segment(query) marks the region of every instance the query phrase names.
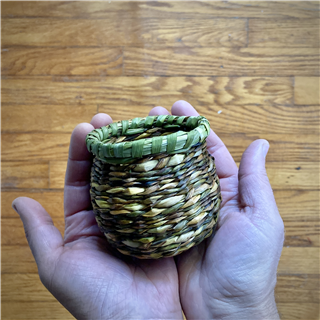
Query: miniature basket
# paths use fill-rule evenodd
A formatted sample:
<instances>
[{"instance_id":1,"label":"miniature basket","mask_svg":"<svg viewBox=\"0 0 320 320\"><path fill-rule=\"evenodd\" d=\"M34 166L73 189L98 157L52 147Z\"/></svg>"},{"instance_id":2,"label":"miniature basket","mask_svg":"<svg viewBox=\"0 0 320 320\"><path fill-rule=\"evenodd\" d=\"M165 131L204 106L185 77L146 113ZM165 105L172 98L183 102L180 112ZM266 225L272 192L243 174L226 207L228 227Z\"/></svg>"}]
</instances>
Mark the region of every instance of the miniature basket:
<instances>
[{"instance_id":1,"label":"miniature basket","mask_svg":"<svg viewBox=\"0 0 320 320\"><path fill-rule=\"evenodd\" d=\"M97 223L111 245L124 254L143 259L167 257L174 256L198 244L211 234L218 218L221 200L220 187L213 157L207 152L206 141L210 128L209 123L205 117L165 116L161 115L120 121L94 130L86 136L87 149L94 154L91 176L91 200Z\"/></svg>"}]
</instances>

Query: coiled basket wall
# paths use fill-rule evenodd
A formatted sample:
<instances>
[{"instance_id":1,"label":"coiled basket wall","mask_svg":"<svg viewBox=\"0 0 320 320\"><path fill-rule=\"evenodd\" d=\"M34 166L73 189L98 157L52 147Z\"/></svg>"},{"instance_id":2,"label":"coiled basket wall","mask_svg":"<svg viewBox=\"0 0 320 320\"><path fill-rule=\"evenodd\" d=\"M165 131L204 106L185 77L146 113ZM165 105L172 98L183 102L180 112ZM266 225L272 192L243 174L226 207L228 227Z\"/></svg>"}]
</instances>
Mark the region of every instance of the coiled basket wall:
<instances>
[{"instance_id":1,"label":"coiled basket wall","mask_svg":"<svg viewBox=\"0 0 320 320\"><path fill-rule=\"evenodd\" d=\"M213 157L207 152L206 141L210 128L209 123L205 117L165 116L138 118L120 121L94 130L86 136L87 149L94 154L91 176L91 200L97 223L111 245L124 254L143 259L174 256L198 244L211 234L218 218L221 200L220 187Z\"/></svg>"}]
</instances>

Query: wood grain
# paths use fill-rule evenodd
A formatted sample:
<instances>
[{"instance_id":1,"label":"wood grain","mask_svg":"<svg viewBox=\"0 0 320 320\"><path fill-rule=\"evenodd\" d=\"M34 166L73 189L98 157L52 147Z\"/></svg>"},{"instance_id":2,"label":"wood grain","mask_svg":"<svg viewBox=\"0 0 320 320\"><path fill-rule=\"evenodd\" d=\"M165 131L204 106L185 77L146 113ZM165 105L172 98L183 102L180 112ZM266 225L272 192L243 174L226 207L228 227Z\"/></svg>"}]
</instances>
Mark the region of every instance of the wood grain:
<instances>
[{"instance_id":1,"label":"wood grain","mask_svg":"<svg viewBox=\"0 0 320 320\"><path fill-rule=\"evenodd\" d=\"M283 249L278 270L279 277L292 275L302 277L306 275L318 275L319 259L319 247L289 247L285 246ZM30 248L26 245L9 245L11 244L2 246L2 251L3 257L2 266L5 273L11 273L15 274L20 273L37 273L37 268L35 263L33 263L33 257ZM13 251L17 254L12 254Z\"/></svg>"},{"instance_id":2,"label":"wood grain","mask_svg":"<svg viewBox=\"0 0 320 320\"><path fill-rule=\"evenodd\" d=\"M318 190L274 190L274 195L281 215L285 222L308 221L318 221L319 215L319 194ZM2 195L1 208L2 218L18 218L17 213L12 208L11 204L14 199L20 196L30 197L41 203L50 215L54 218L61 218L63 215L63 190L31 189L2 189Z\"/></svg>"},{"instance_id":3,"label":"wood grain","mask_svg":"<svg viewBox=\"0 0 320 320\"><path fill-rule=\"evenodd\" d=\"M271 184L274 189L302 190L318 189L319 181L318 174L319 172L318 163L314 162L301 162L297 163L293 162L267 162L266 168L269 178ZM65 174L66 162L64 161L51 161L50 166L54 165L55 179L55 188L63 188L64 184L64 178ZM300 167L299 171L297 168Z\"/></svg>"},{"instance_id":4,"label":"wood grain","mask_svg":"<svg viewBox=\"0 0 320 320\"><path fill-rule=\"evenodd\" d=\"M318 274L319 270L319 248L303 247L305 248L293 247L284 247L282 253L278 268L278 274L284 275L295 274Z\"/></svg>"},{"instance_id":5,"label":"wood grain","mask_svg":"<svg viewBox=\"0 0 320 320\"><path fill-rule=\"evenodd\" d=\"M15 245L9 245L3 246L2 244L1 251L1 274L11 273L15 273L13 274L20 273L38 273L38 269L30 248L29 246ZM5 291L2 292L5 293Z\"/></svg>"},{"instance_id":6,"label":"wood grain","mask_svg":"<svg viewBox=\"0 0 320 320\"><path fill-rule=\"evenodd\" d=\"M9 46L48 46L52 47L63 46L78 46L83 47L94 46L98 47L105 46L144 46L146 43L180 47L187 45L192 46L221 46L232 47L245 46L247 43L246 19L183 19L149 18L140 20L128 18L117 20L106 17L102 19L52 19L42 18L2 19L2 28L4 35L2 39L2 46L6 48L10 47L8 51L15 53L15 48ZM109 50L112 54L112 49L105 49L102 51L105 55ZM101 59L102 57L96 48L95 54ZM49 54L54 54L56 50L51 50Z\"/></svg>"},{"instance_id":7,"label":"wood grain","mask_svg":"<svg viewBox=\"0 0 320 320\"><path fill-rule=\"evenodd\" d=\"M285 222L294 221L317 221L319 218L319 191L317 190L279 190L275 190L274 194L281 217L283 218Z\"/></svg>"},{"instance_id":8,"label":"wood grain","mask_svg":"<svg viewBox=\"0 0 320 320\"><path fill-rule=\"evenodd\" d=\"M320 221L318 216L313 222L312 220L308 221L303 221L306 219L301 219L303 214L300 214L300 220L298 217L298 221L284 221L285 227L285 237L284 246L305 247L320 247L320 239L319 235L320 229Z\"/></svg>"},{"instance_id":9,"label":"wood grain","mask_svg":"<svg viewBox=\"0 0 320 320\"><path fill-rule=\"evenodd\" d=\"M291 136L279 134L251 134L229 133L220 133L219 130L215 130L225 144L236 161L240 161L243 153L250 143L257 139L263 138L268 140L270 144L270 151L268 155L268 161L285 161L296 162L294 169L302 166L300 162L311 161L317 161L319 156L318 135L314 134L306 135L300 135L292 134ZM57 161L66 161L68 157L68 151L71 135L68 133L61 133L57 134L51 133L2 133L2 159L6 161L15 161L16 159L28 161L38 160ZM23 153L23 159L20 158L21 153Z\"/></svg>"},{"instance_id":10,"label":"wood grain","mask_svg":"<svg viewBox=\"0 0 320 320\"><path fill-rule=\"evenodd\" d=\"M2 105L1 116L1 128L3 133L29 133L42 132L51 133L66 132L71 133L78 124L84 122L90 122L92 117L97 113L98 105L45 105Z\"/></svg>"},{"instance_id":11,"label":"wood grain","mask_svg":"<svg viewBox=\"0 0 320 320\"><path fill-rule=\"evenodd\" d=\"M15 300L15 296L17 296L20 289L21 293L19 301L30 301L47 302L54 301L54 299L40 281L36 269L34 273L6 273L2 275L2 285L7 293L5 297L3 297L3 301ZM305 275L278 275L276 290L276 298L278 302L310 302L315 303L319 302L319 297L317 294L319 282L319 276L311 274L307 274Z\"/></svg>"},{"instance_id":12,"label":"wood grain","mask_svg":"<svg viewBox=\"0 0 320 320\"><path fill-rule=\"evenodd\" d=\"M27 162L15 161L13 158L10 162L2 161L1 166L1 182L2 188L48 188L49 184L49 178L48 174L49 170L48 162L41 162L37 161L31 162Z\"/></svg>"},{"instance_id":13,"label":"wood grain","mask_svg":"<svg viewBox=\"0 0 320 320\"><path fill-rule=\"evenodd\" d=\"M57 301L35 302L27 301L29 302L15 301L6 301L2 303L1 308L2 319L10 320L15 319L40 319L38 320L49 319L69 320L76 319Z\"/></svg>"},{"instance_id":14,"label":"wood grain","mask_svg":"<svg viewBox=\"0 0 320 320\"><path fill-rule=\"evenodd\" d=\"M38 274L2 274L2 285L5 290L6 295L2 297L2 301L11 301L18 296L20 290L20 299L15 299L18 301L25 302L29 301L54 302L55 298L48 291L43 285L40 281Z\"/></svg>"},{"instance_id":15,"label":"wood grain","mask_svg":"<svg viewBox=\"0 0 320 320\"><path fill-rule=\"evenodd\" d=\"M238 132L255 133L259 132L260 134L273 132L271 133L292 134L294 131L299 141L299 134L312 133L318 134L320 125L319 120L319 106L302 106L298 108L291 105L275 105L271 103L270 105L257 105L251 104L240 106L220 103L215 100L212 105L208 104L204 105L198 104L194 104L198 112L209 120L214 130L218 133L233 133ZM108 113L115 122L125 118L144 117L150 112L151 107L142 105L132 106L111 106L99 104L98 112ZM171 107L165 104L167 110L170 111ZM228 96L226 92L221 90L224 96ZM240 102L234 97L235 103Z\"/></svg>"},{"instance_id":16,"label":"wood grain","mask_svg":"<svg viewBox=\"0 0 320 320\"><path fill-rule=\"evenodd\" d=\"M280 163L276 162L267 162L266 167L267 172L271 185L275 189L318 189L319 185L319 167L317 163L307 162L301 162L297 163L291 162L284 162Z\"/></svg>"},{"instance_id":17,"label":"wood grain","mask_svg":"<svg viewBox=\"0 0 320 320\"><path fill-rule=\"evenodd\" d=\"M137 19L148 18L171 18L176 19L187 18L208 19L225 17L232 18L276 18L318 18L319 11L319 7L316 1L305 2L297 1L275 2L271 5L264 1L257 1L253 2L247 1L207 2L193 1L195 2L176 1L161 1L161 3L144 1L120 3L114 1L110 2L63 2L59 1L36 4L32 2L17 1L10 5L5 2L2 5L2 17L52 17L75 18L89 18L93 19L100 18L120 19L132 17Z\"/></svg>"},{"instance_id":18,"label":"wood grain","mask_svg":"<svg viewBox=\"0 0 320 320\"><path fill-rule=\"evenodd\" d=\"M296 221L300 219L302 221L317 221L319 210L319 193L315 190L275 190L274 193L281 216L286 221ZM14 199L20 196L30 197L40 202L52 217L61 217L63 210L63 190L47 190L43 189L41 190L33 189L35 190L18 189L18 190L2 189L2 201L1 206L2 214L2 218L16 218L17 216L16 212L12 209L11 204ZM303 210L299 210L299 208L303 208Z\"/></svg>"},{"instance_id":19,"label":"wood grain","mask_svg":"<svg viewBox=\"0 0 320 320\"><path fill-rule=\"evenodd\" d=\"M319 304L309 303L298 303L294 302L296 303L278 303L277 305L278 309L281 319L288 320L318 320L319 318Z\"/></svg>"},{"instance_id":20,"label":"wood grain","mask_svg":"<svg viewBox=\"0 0 320 320\"><path fill-rule=\"evenodd\" d=\"M151 48L142 48L126 47L124 50L124 75L172 76L192 75L201 76L288 76L294 75L299 76L319 76L319 52L318 48L271 48L267 47L259 48L193 48L189 47L181 48L163 48L155 46Z\"/></svg>"},{"instance_id":21,"label":"wood grain","mask_svg":"<svg viewBox=\"0 0 320 320\"><path fill-rule=\"evenodd\" d=\"M60 189L61 189L64 187L64 183L66 166L66 161L50 161L50 166L54 168L54 173L55 177L54 180L54 184L55 188Z\"/></svg>"},{"instance_id":22,"label":"wood grain","mask_svg":"<svg viewBox=\"0 0 320 320\"><path fill-rule=\"evenodd\" d=\"M2 303L2 319L12 319L13 316L16 319L44 319L48 318L53 319L74 319L57 301L53 302L12 302L6 301ZM291 303L283 303L279 302L277 305L282 319L286 319L291 320L296 319L307 320L317 320L319 313L319 304L298 301ZM25 311L21 314L21 309Z\"/></svg>"},{"instance_id":23,"label":"wood grain","mask_svg":"<svg viewBox=\"0 0 320 320\"><path fill-rule=\"evenodd\" d=\"M7 1L1 2L2 80L2 199L1 203L2 215L2 302L2 319L74 319L48 292L40 282L31 251L27 244L22 223L10 204L17 196L28 196L40 202L52 217L59 230L63 233L63 184L71 132L78 123L87 122L98 112L108 113L116 120L147 116L153 106L161 105L169 110L176 100L187 100L209 119L212 127L225 143L238 164L245 149L254 139L265 138L270 144L266 166L286 232L275 295L281 319L315 320L319 318L319 109L319 3L315 1L165 1L156 2L135 1L129 2Z\"/></svg>"},{"instance_id":24,"label":"wood grain","mask_svg":"<svg viewBox=\"0 0 320 320\"><path fill-rule=\"evenodd\" d=\"M42 190L35 189L31 190L19 189L9 190L11 189L2 189L1 198L2 198L1 205L1 218L18 218L17 213L13 209L11 205L13 200L19 197L29 197L41 203L46 210L54 219L63 217L63 190L54 190L40 189Z\"/></svg>"},{"instance_id":25,"label":"wood grain","mask_svg":"<svg viewBox=\"0 0 320 320\"><path fill-rule=\"evenodd\" d=\"M318 105L318 107L320 103L320 99L319 90L320 89L319 82L319 78L317 77L295 77L294 97L294 101L296 105ZM319 106L318 108L318 115L319 113Z\"/></svg>"},{"instance_id":26,"label":"wood grain","mask_svg":"<svg viewBox=\"0 0 320 320\"><path fill-rule=\"evenodd\" d=\"M65 175L67 166L67 162L55 161L50 161L49 178L50 183L49 184L50 188L63 188L64 186Z\"/></svg>"},{"instance_id":27,"label":"wood grain","mask_svg":"<svg viewBox=\"0 0 320 320\"><path fill-rule=\"evenodd\" d=\"M277 283L275 293L277 303L282 303L280 302L289 303L295 302L299 303L303 302L308 303L319 303L319 297L318 293L319 283L319 275L307 275L291 275L287 276L283 275L279 275L277 279Z\"/></svg>"},{"instance_id":28,"label":"wood grain","mask_svg":"<svg viewBox=\"0 0 320 320\"><path fill-rule=\"evenodd\" d=\"M111 75L113 76L122 75L123 65L123 56L121 48L35 48L11 47L5 51L2 50L1 58L2 64L2 75L64 75L107 76Z\"/></svg>"},{"instance_id":29,"label":"wood grain","mask_svg":"<svg viewBox=\"0 0 320 320\"><path fill-rule=\"evenodd\" d=\"M285 227L285 239L284 246L289 247L319 247L320 245L319 233L320 227L320 223L319 219L312 221L284 221ZM24 229L22 223L18 217L13 218L7 218L2 220L2 246L11 245L23 245L27 246L27 241L25 237ZM64 234L64 224L63 211L60 212L60 217L53 217L54 224L58 228L62 235ZM42 203L45 208L48 207L48 203Z\"/></svg>"},{"instance_id":30,"label":"wood grain","mask_svg":"<svg viewBox=\"0 0 320 320\"><path fill-rule=\"evenodd\" d=\"M19 217L11 218L3 219L1 223L3 228L2 227L2 232L1 236L2 244L3 246L8 245L27 246L28 244L25 234L24 228L22 222ZM62 235L64 235L64 229L65 225L64 221L63 212L61 212L61 216L58 218L53 218L54 225L59 230Z\"/></svg>"},{"instance_id":31,"label":"wood grain","mask_svg":"<svg viewBox=\"0 0 320 320\"><path fill-rule=\"evenodd\" d=\"M36 133L32 134L9 134L7 133L2 135L3 154L2 159L8 161L14 160L23 152L23 158L18 160L67 160L68 156L68 151L70 140L71 134L40 134ZM7 165L10 166L9 162ZM32 164L30 162L30 167Z\"/></svg>"},{"instance_id":32,"label":"wood grain","mask_svg":"<svg viewBox=\"0 0 320 320\"><path fill-rule=\"evenodd\" d=\"M248 26L249 31L248 34L248 47L305 47L303 48L312 47L319 48L319 19L303 19L293 20L285 19L287 20L279 19L250 19Z\"/></svg>"},{"instance_id":33,"label":"wood grain","mask_svg":"<svg viewBox=\"0 0 320 320\"><path fill-rule=\"evenodd\" d=\"M209 120L213 128L218 134L225 133L245 132L254 134L258 132L260 135L271 132L274 134L289 134L289 139L293 131L295 137L293 141L308 144L313 144L313 141L308 138L305 134L319 134L319 106L303 106L299 107L288 105L247 105L240 106L207 104L209 106L195 105L198 112ZM110 115L114 121L147 116L152 107L143 105L129 105L125 106L117 105L46 105L42 104L38 105L14 105L2 104L2 133L71 133L77 124L84 122L90 122L92 117L98 112L106 113ZM169 111L171 106L166 106ZM308 153L304 156L308 157Z\"/></svg>"},{"instance_id":34,"label":"wood grain","mask_svg":"<svg viewBox=\"0 0 320 320\"><path fill-rule=\"evenodd\" d=\"M56 301L54 302L6 302L8 301L2 303L2 319L50 319L62 319L67 320L75 319L69 312ZM282 319L295 320L317 320L319 313L319 305L314 303L278 303L277 305ZM23 310L23 313L20 311Z\"/></svg>"},{"instance_id":35,"label":"wood grain","mask_svg":"<svg viewBox=\"0 0 320 320\"><path fill-rule=\"evenodd\" d=\"M112 77L49 77L6 76L2 81L2 103L6 104L69 105L84 105L101 104L111 106L154 106L161 105L167 107L171 106L175 101L183 99L188 101L196 107L200 105L210 107L214 105L225 106L272 105L292 105L293 99L293 79L286 77L273 78L267 77L241 77L237 78L227 77Z\"/></svg>"}]
</instances>

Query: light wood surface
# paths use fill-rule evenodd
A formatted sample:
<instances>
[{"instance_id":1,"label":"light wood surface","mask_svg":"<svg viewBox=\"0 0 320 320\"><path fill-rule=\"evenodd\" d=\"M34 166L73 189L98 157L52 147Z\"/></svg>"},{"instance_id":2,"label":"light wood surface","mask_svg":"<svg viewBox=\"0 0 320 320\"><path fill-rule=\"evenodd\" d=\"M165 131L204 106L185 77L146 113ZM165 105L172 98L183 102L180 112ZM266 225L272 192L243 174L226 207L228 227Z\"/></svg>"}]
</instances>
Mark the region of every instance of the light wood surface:
<instances>
[{"instance_id":1,"label":"light wood surface","mask_svg":"<svg viewBox=\"0 0 320 320\"><path fill-rule=\"evenodd\" d=\"M153 106L161 105L169 109L176 100L183 99L194 105L200 113L208 118L213 129L223 139L238 164L245 149L254 139L263 138L269 140L271 146L267 159L267 170L286 230L283 252L279 266L276 299L282 319L314 320L319 318L319 105L319 2L200 2L27 2L12 2L1 2L2 51L1 60L2 83L2 212L2 319L74 319L47 291L40 282L36 266L24 235L23 225L11 206L12 200L19 196L29 196L39 201L49 212L59 230L63 233L63 187L70 136L73 129L79 122L90 122L93 115L99 112L106 112L115 120L146 116Z\"/></svg>"}]
</instances>

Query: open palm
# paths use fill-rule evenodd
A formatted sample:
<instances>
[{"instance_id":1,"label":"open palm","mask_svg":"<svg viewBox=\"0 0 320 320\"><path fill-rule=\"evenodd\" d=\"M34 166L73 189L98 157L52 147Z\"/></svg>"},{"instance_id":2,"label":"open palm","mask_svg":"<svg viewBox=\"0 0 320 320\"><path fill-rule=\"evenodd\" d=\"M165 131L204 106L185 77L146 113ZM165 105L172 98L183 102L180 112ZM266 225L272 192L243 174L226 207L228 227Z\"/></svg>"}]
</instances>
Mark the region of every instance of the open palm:
<instances>
[{"instance_id":1,"label":"open palm","mask_svg":"<svg viewBox=\"0 0 320 320\"><path fill-rule=\"evenodd\" d=\"M71 139L65 183L65 230L64 239L54 226L49 215L39 203L29 198L18 198L12 203L23 221L28 241L38 266L40 278L51 293L78 319L181 319L183 310L188 319L278 319L273 293L276 280L276 271L282 247L283 237L283 226L264 167L265 157L269 144L263 140L254 141L243 155L238 174L238 168L221 140L212 131L207 139L208 150L215 157L217 170L221 183L223 201L217 230L215 236L207 239L199 245L176 257L157 260L141 260L125 257L110 247L97 225L90 206L89 187L90 171L92 159L85 146L85 136L94 129L111 123L111 118L105 114L98 114L92 119L91 124L79 124L73 132ZM173 115L198 115L191 105L182 100L174 104L171 111ZM149 115L170 114L166 109L159 107L152 109Z\"/></svg>"},{"instance_id":2,"label":"open palm","mask_svg":"<svg viewBox=\"0 0 320 320\"><path fill-rule=\"evenodd\" d=\"M268 149L268 143L264 140L258 140L252 143L245 152L241 160L239 172L236 164L225 146L212 130L207 140L208 150L215 158L218 175L220 179L223 201L217 230L214 236L207 239L198 246L182 254L176 258L178 268L180 284L180 297L183 309L188 319L279 319L274 300L274 289L276 282L276 272L282 248L284 235L284 227L275 202L265 169L265 159ZM172 106L171 114L179 116L198 116L197 112L191 105L184 101L179 101ZM158 107L151 111L150 115L169 114L166 109Z\"/></svg>"},{"instance_id":3,"label":"open palm","mask_svg":"<svg viewBox=\"0 0 320 320\"><path fill-rule=\"evenodd\" d=\"M28 241L38 266L40 279L50 292L78 319L182 319L182 313L179 298L178 276L175 262L173 258L157 260L138 260L123 256L108 246L107 240L99 230L90 206L89 198L91 157L85 146L85 136L95 128L106 125L112 121L110 116L99 114L92 119L92 124L80 124L74 130L71 139L65 183L65 233L63 239L59 231L54 226L51 218L42 206L33 199L21 197L14 201L13 206L18 212L24 224Z\"/></svg>"}]
</instances>

